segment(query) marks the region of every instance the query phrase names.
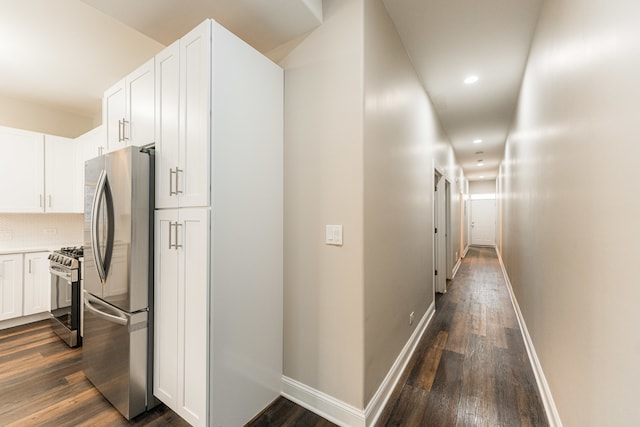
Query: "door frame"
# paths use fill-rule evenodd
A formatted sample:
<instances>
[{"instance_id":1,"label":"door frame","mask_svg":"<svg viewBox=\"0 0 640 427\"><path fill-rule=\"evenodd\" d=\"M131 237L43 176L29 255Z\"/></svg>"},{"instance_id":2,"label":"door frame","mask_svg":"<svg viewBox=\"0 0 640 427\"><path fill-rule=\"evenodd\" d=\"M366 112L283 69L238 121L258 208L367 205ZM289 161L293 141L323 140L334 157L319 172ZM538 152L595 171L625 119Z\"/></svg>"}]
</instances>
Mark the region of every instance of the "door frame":
<instances>
[{"instance_id":1,"label":"door frame","mask_svg":"<svg viewBox=\"0 0 640 427\"><path fill-rule=\"evenodd\" d=\"M432 222L433 260L433 269L432 273L433 279L433 292L446 293L446 280L449 275L447 263L448 261L447 248L451 243L447 244L447 235L451 233L446 231L450 224L450 218L447 218L447 214L450 209L447 212L446 187L447 179L441 169L434 165L433 170L432 192L433 198ZM440 224L438 220L439 212L443 207L439 205L442 201L445 205L444 224ZM439 197L437 190L437 186L441 181L445 184L442 188L444 195ZM444 260L444 272L440 272L436 275L439 266ZM438 286L438 277L444 277L441 281L440 286ZM440 244L440 238L446 239ZM444 237L442 237L442 230L444 229ZM436 234L436 228L440 230Z\"/></svg>"}]
</instances>

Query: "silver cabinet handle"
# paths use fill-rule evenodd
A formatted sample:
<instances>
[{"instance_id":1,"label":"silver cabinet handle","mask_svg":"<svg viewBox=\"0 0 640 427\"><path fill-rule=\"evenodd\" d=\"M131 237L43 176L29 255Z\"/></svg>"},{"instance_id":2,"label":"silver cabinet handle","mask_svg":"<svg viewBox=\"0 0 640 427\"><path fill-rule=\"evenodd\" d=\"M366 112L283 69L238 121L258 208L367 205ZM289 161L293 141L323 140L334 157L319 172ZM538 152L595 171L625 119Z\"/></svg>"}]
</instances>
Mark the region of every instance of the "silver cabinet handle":
<instances>
[{"instance_id":1,"label":"silver cabinet handle","mask_svg":"<svg viewBox=\"0 0 640 427\"><path fill-rule=\"evenodd\" d=\"M127 140L129 139L126 135L126 126L129 122L124 117L123 119L118 121L118 125L119 127L118 131L119 133L118 138L118 142L122 142Z\"/></svg>"},{"instance_id":2,"label":"silver cabinet handle","mask_svg":"<svg viewBox=\"0 0 640 427\"><path fill-rule=\"evenodd\" d=\"M184 173L184 170L180 169L178 168L180 167L176 167L176 189L175 194L182 194L183 192L183 191L179 189L179 173Z\"/></svg>"},{"instance_id":3,"label":"silver cabinet handle","mask_svg":"<svg viewBox=\"0 0 640 427\"><path fill-rule=\"evenodd\" d=\"M52 197L50 193L48 196L48 207L52 207Z\"/></svg>"},{"instance_id":4,"label":"silver cabinet handle","mask_svg":"<svg viewBox=\"0 0 640 427\"><path fill-rule=\"evenodd\" d=\"M173 222L169 222L169 237L168 242L169 240L168 249L170 249L173 247L172 242L172 234Z\"/></svg>"},{"instance_id":5,"label":"silver cabinet handle","mask_svg":"<svg viewBox=\"0 0 640 427\"><path fill-rule=\"evenodd\" d=\"M43 207L43 195L41 194L39 194L39 207Z\"/></svg>"},{"instance_id":6,"label":"silver cabinet handle","mask_svg":"<svg viewBox=\"0 0 640 427\"><path fill-rule=\"evenodd\" d=\"M28 273L31 274L32 272L32 261L30 258L29 262Z\"/></svg>"},{"instance_id":7,"label":"silver cabinet handle","mask_svg":"<svg viewBox=\"0 0 640 427\"><path fill-rule=\"evenodd\" d=\"M175 173L177 177L177 169L175 172L171 167L170 169L170 174L169 178L170 178L169 194L170 196L177 195L177 191L176 193L173 189L173 177Z\"/></svg>"},{"instance_id":8,"label":"silver cabinet handle","mask_svg":"<svg viewBox=\"0 0 640 427\"><path fill-rule=\"evenodd\" d=\"M123 118L122 123L122 141L126 141L130 139L126 136L126 125L130 123L130 122Z\"/></svg>"},{"instance_id":9,"label":"silver cabinet handle","mask_svg":"<svg viewBox=\"0 0 640 427\"><path fill-rule=\"evenodd\" d=\"M178 227L181 227L182 229L183 224L181 223L176 222L175 225L176 244L174 246L177 251L178 248L182 248L183 246L182 244L178 244Z\"/></svg>"}]
</instances>

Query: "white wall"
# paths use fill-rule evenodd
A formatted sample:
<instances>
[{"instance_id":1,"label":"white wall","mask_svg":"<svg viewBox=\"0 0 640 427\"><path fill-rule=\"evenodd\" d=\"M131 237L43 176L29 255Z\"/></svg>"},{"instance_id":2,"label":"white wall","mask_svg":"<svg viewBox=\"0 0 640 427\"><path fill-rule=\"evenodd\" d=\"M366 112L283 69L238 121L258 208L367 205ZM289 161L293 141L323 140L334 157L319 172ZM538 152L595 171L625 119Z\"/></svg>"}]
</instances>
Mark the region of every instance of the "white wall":
<instances>
[{"instance_id":1,"label":"white wall","mask_svg":"<svg viewBox=\"0 0 640 427\"><path fill-rule=\"evenodd\" d=\"M461 175L451 148L436 116L430 101L415 73L398 35L381 1L365 1L364 53L364 264L365 338L365 405L370 401L421 318L434 300L433 279L433 168L435 163L443 171L451 183L452 207L452 252L459 253L460 229L459 185ZM409 315L415 313L415 322L409 326Z\"/></svg>"},{"instance_id":2,"label":"white wall","mask_svg":"<svg viewBox=\"0 0 640 427\"><path fill-rule=\"evenodd\" d=\"M330 0L324 2L324 23L296 47L280 64L285 70L285 121L284 304L284 375L359 408L363 408L363 354L364 336L363 317L363 161L362 157L363 135L363 76L363 7L362 0ZM324 245L326 224L342 224L344 228L343 247Z\"/></svg>"},{"instance_id":3,"label":"white wall","mask_svg":"<svg viewBox=\"0 0 640 427\"><path fill-rule=\"evenodd\" d=\"M496 194L496 180L483 180L481 181L469 181L469 194L473 195L478 194Z\"/></svg>"},{"instance_id":4,"label":"white wall","mask_svg":"<svg viewBox=\"0 0 640 427\"><path fill-rule=\"evenodd\" d=\"M640 26L640 1L554 0L545 2L531 50L513 126L509 136L499 180L501 190L503 258L563 424L567 426L629 426L638 423L638 385L640 381L640 320L637 257L640 238L640 199L637 191L640 130L637 117L640 110Z\"/></svg>"},{"instance_id":5,"label":"white wall","mask_svg":"<svg viewBox=\"0 0 640 427\"><path fill-rule=\"evenodd\" d=\"M453 152L385 9L380 0L331 0L324 3L324 24L300 42L280 64L285 68L285 258L284 375L361 410L365 408L389 371L422 316L433 301L433 265L432 226L433 168L438 167L451 183L452 203L452 253L460 253L460 185L464 179ZM344 245L339 247L324 245L325 224L344 224ZM417 322L409 326L409 314L413 310Z\"/></svg>"}]
</instances>

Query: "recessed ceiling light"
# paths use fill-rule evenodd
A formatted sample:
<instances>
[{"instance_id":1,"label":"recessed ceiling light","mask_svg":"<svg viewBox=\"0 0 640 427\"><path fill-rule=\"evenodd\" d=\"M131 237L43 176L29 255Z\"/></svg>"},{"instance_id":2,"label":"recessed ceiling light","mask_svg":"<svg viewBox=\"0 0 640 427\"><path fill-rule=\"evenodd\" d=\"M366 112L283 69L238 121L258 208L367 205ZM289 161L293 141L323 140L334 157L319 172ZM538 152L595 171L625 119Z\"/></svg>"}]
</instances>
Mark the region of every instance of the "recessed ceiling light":
<instances>
[{"instance_id":1,"label":"recessed ceiling light","mask_svg":"<svg viewBox=\"0 0 640 427\"><path fill-rule=\"evenodd\" d=\"M478 177L481 179L484 179L486 177L482 175Z\"/></svg>"},{"instance_id":2,"label":"recessed ceiling light","mask_svg":"<svg viewBox=\"0 0 640 427\"><path fill-rule=\"evenodd\" d=\"M483 166L483 160L478 160L477 163L478 166Z\"/></svg>"},{"instance_id":3,"label":"recessed ceiling light","mask_svg":"<svg viewBox=\"0 0 640 427\"><path fill-rule=\"evenodd\" d=\"M476 75L471 75L464 79L464 83L468 85L476 83L479 79L480 78Z\"/></svg>"},{"instance_id":4,"label":"recessed ceiling light","mask_svg":"<svg viewBox=\"0 0 640 427\"><path fill-rule=\"evenodd\" d=\"M474 142L472 143L477 144L481 143L484 141L481 139L476 139L472 141Z\"/></svg>"}]
</instances>

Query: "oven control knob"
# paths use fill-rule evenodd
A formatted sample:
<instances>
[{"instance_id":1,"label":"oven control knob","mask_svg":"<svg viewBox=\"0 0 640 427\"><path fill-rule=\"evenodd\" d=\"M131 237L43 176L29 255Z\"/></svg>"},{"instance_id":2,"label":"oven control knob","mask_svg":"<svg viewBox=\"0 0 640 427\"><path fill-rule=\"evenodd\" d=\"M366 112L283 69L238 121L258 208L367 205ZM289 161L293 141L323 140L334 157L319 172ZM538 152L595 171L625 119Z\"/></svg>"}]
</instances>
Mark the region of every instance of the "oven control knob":
<instances>
[{"instance_id":1,"label":"oven control knob","mask_svg":"<svg viewBox=\"0 0 640 427\"><path fill-rule=\"evenodd\" d=\"M51 260L53 256L53 254L49 254L48 257L49 260Z\"/></svg>"},{"instance_id":2,"label":"oven control knob","mask_svg":"<svg viewBox=\"0 0 640 427\"><path fill-rule=\"evenodd\" d=\"M67 259L65 262L65 265L70 266L71 266L72 262L72 260L71 259Z\"/></svg>"}]
</instances>

